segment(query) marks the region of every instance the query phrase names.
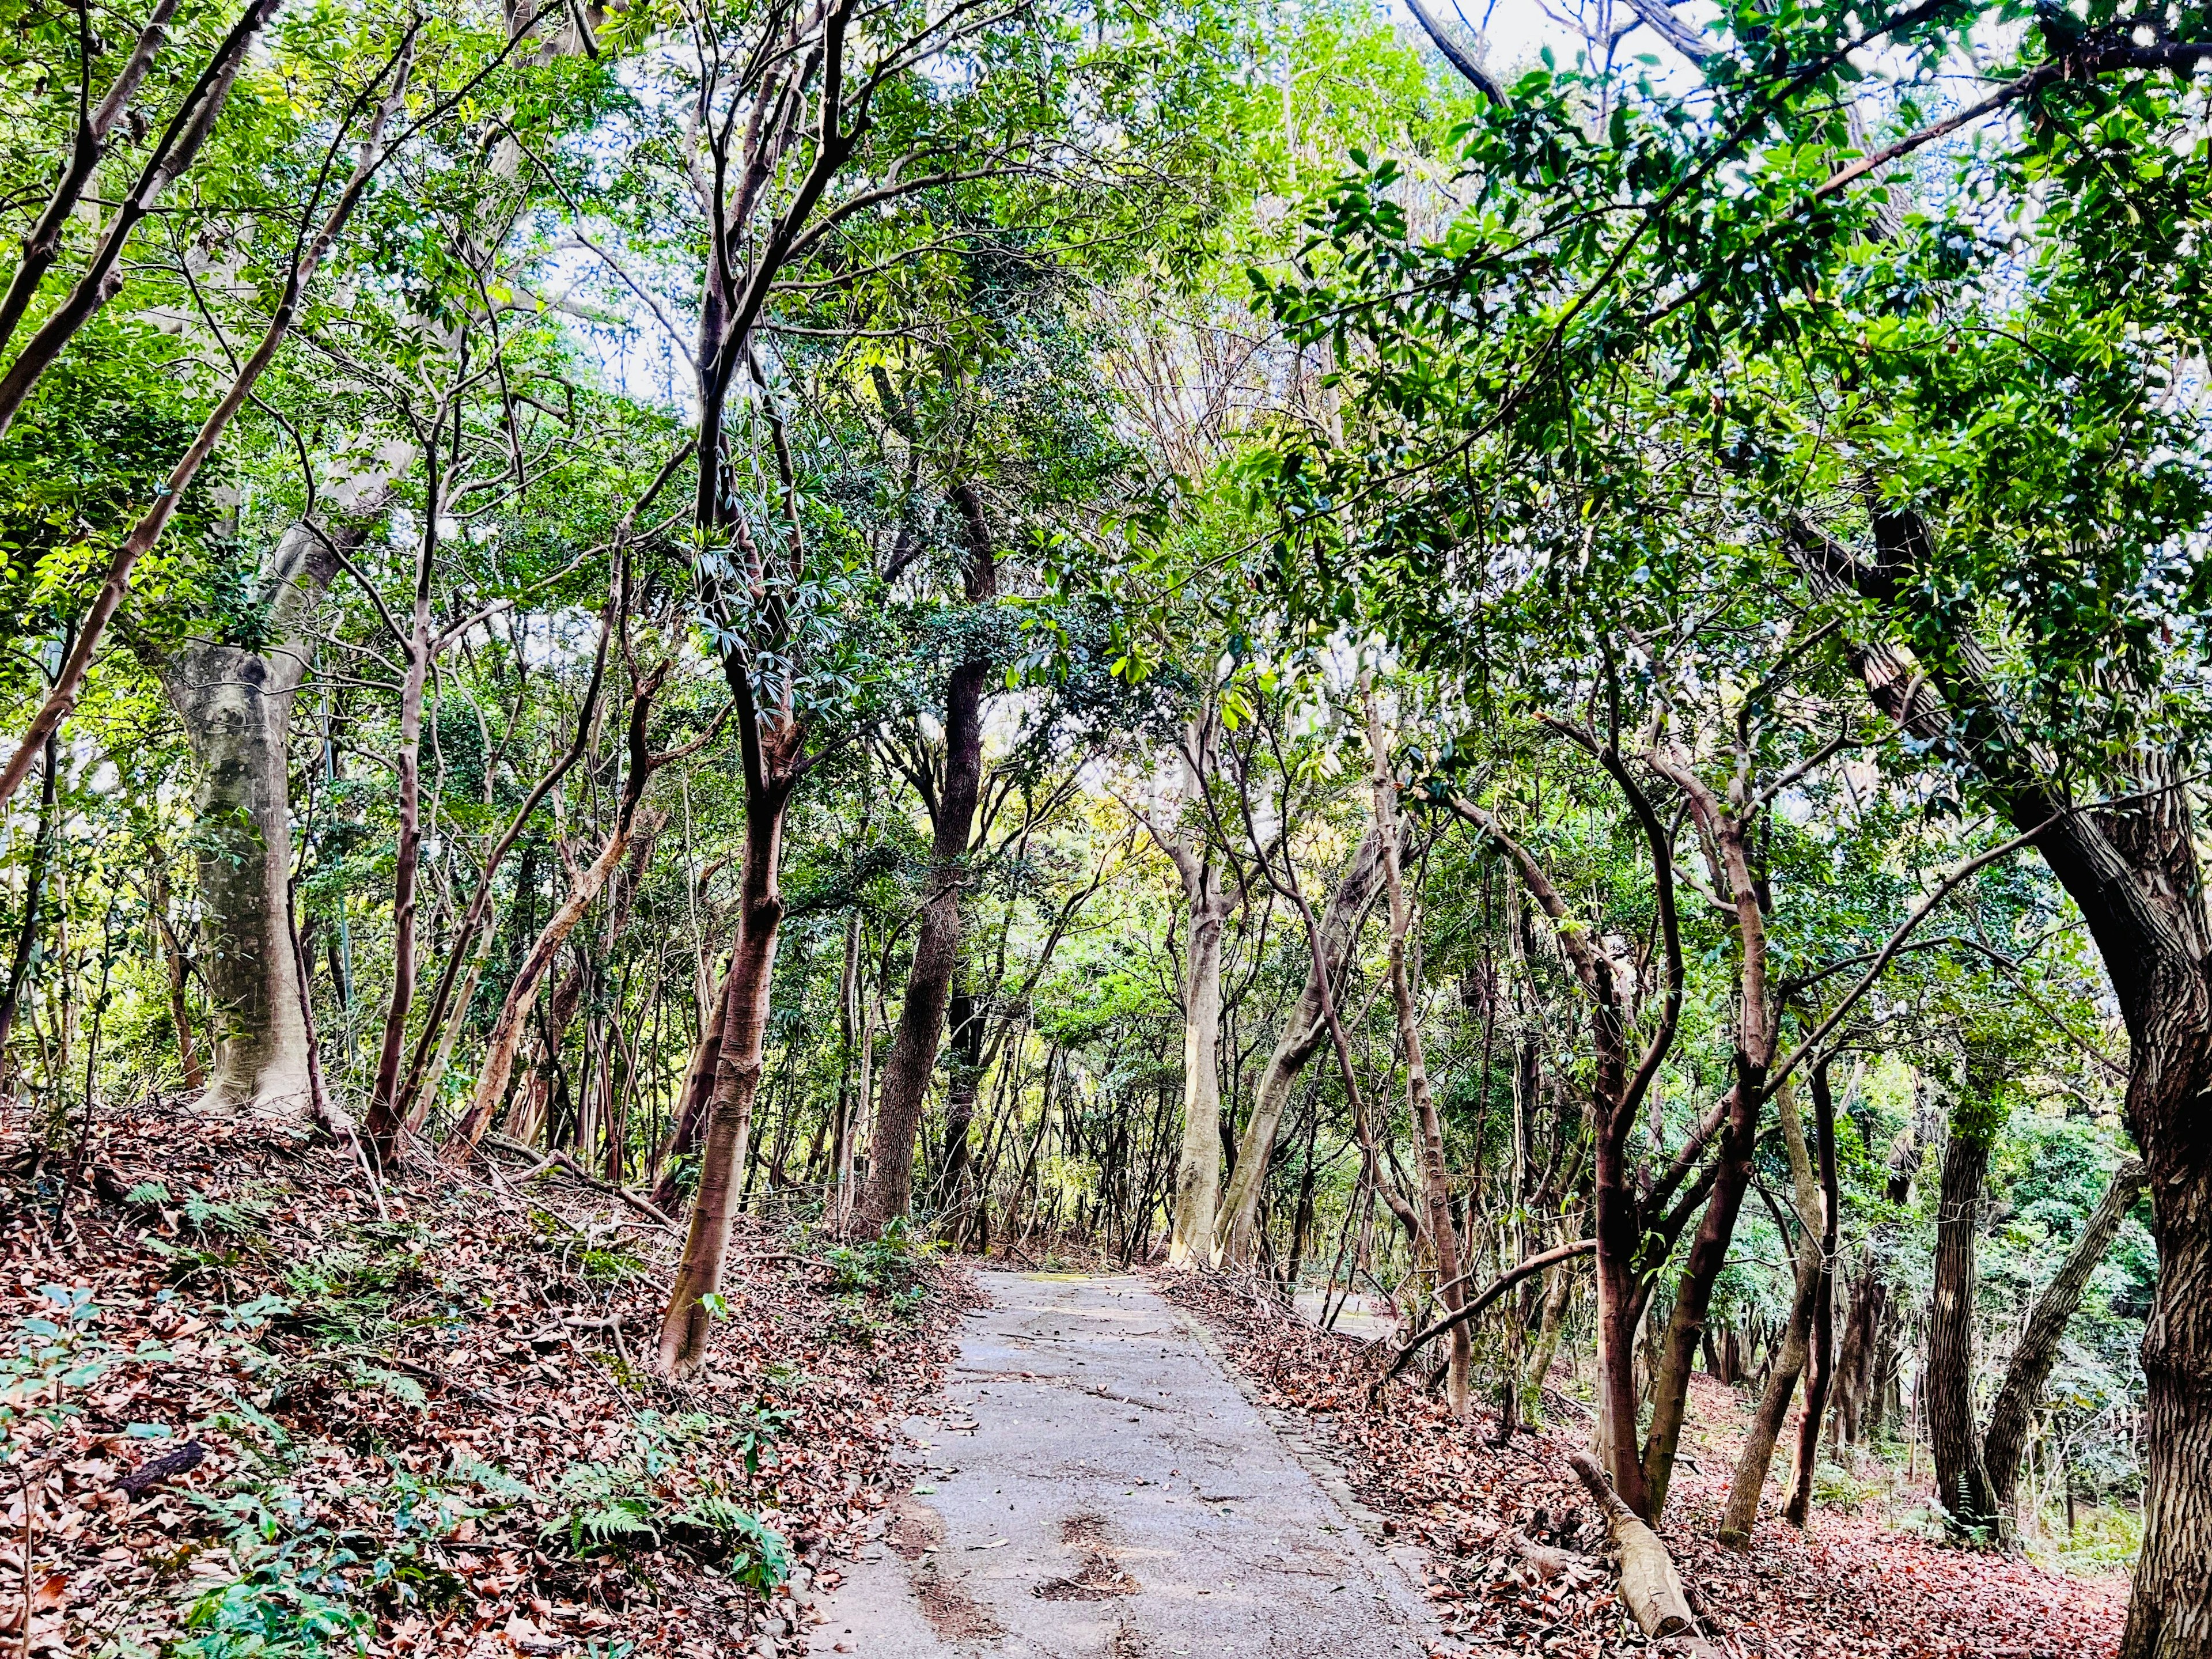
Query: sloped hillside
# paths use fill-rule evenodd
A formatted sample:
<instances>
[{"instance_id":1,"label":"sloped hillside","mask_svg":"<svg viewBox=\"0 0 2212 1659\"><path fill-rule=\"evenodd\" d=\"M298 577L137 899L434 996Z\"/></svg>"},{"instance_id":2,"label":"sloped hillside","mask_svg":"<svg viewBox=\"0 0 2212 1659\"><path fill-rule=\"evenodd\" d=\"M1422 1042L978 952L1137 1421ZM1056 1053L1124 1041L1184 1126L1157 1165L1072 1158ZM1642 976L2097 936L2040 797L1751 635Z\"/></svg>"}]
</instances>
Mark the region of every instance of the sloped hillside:
<instances>
[{"instance_id":1,"label":"sloped hillside","mask_svg":"<svg viewBox=\"0 0 2212 1659\"><path fill-rule=\"evenodd\" d=\"M674 1233L641 1205L566 1169L496 1150L461 1176L439 1167L401 1168L376 1182L351 1155L318 1139L153 1110L91 1127L81 1158L41 1154L21 1116L0 1121L4 1189L6 1429L10 1460L0 1534L0 1630L33 1654L233 1659L325 1652L652 1655L792 1649L825 1565L880 1505L890 1435L937 1374L964 1280L896 1242L854 1251L741 1223L711 1363L696 1384L665 1385L648 1368Z\"/></svg>"}]
</instances>

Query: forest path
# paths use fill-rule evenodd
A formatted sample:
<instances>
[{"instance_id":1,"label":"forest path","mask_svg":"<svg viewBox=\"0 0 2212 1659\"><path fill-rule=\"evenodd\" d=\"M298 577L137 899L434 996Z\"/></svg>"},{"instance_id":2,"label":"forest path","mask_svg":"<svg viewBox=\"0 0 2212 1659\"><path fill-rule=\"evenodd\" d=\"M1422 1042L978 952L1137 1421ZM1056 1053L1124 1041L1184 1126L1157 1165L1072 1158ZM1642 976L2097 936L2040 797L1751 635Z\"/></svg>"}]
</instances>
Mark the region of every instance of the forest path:
<instances>
[{"instance_id":1,"label":"forest path","mask_svg":"<svg viewBox=\"0 0 2212 1659\"><path fill-rule=\"evenodd\" d=\"M836 1592L823 1596L809 1653L875 1659L940 1659L986 1654L1039 1659L1420 1659L1438 1635L1405 1571L1366 1537L1341 1478L1249 1402L1210 1353L1198 1328L1134 1278L992 1273L979 1276L993 1304L969 1316L939 1417L909 1421L911 1493L896 1499L880 1540L866 1547Z\"/></svg>"}]
</instances>

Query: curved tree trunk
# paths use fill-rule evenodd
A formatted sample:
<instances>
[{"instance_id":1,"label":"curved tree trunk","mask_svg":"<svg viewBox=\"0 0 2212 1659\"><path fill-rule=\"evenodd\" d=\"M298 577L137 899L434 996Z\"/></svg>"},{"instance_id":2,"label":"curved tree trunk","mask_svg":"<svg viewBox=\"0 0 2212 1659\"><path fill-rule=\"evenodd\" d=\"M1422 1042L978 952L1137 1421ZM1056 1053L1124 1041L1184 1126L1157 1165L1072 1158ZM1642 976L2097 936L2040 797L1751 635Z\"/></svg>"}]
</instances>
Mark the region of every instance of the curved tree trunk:
<instances>
[{"instance_id":1,"label":"curved tree trunk","mask_svg":"<svg viewBox=\"0 0 2212 1659\"><path fill-rule=\"evenodd\" d=\"M1224 1261L1249 1266L1256 1249L1258 1210L1281 1120L1302 1071L1328 1037L1317 978L1322 967L1314 964L1261 1073L1251 1112L1242 1134L1217 1223L1218 1253ZM1321 927L1328 973L1340 975L1360 917L1372 899L1381 875L1381 838L1372 821L1323 913Z\"/></svg>"},{"instance_id":2,"label":"curved tree trunk","mask_svg":"<svg viewBox=\"0 0 2212 1659\"><path fill-rule=\"evenodd\" d=\"M2014 1507L2021 1454L2033 1413L2057 1354L2060 1342L2094 1270L2102 1260L2125 1216L2141 1194L2148 1174L2141 1162L2130 1158L2115 1170L2106 1190L2064 1261L2037 1298L2018 1342L1991 1412L1983 1443L1983 1462L1998 1513L2010 1515Z\"/></svg>"},{"instance_id":3,"label":"curved tree trunk","mask_svg":"<svg viewBox=\"0 0 2212 1659\"><path fill-rule=\"evenodd\" d=\"M981 777L983 696L989 665L979 655L971 655L953 667L947 679L945 723L945 774L933 811L929 890L921 911L915 946L893 1046L884 1063L867 1176L855 1213L854 1226L864 1236L873 1236L911 1206L916 1138L945 1025L945 1017L957 966L962 916L961 896ZM962 517L966 554L965 591L969 605L986 604L996 597L995 557L978 496L963 483L951 492Z\"/></svg>"},{"instance_id":4,"label":"curved tree trunk","mask_svg":"<svg viewBox=\"0 0 2212 1659\"><path fill-rule=\"evenodd\" d=\"M1795 1255L1795 1290L1784 1339L1750 1423L1728 1493L1718 1532L1720 1541L1740 1547L1748 1547L1778 1441L1808 1358L1810 1335L1824 1263L1821 1200L1796 1108L1794 1091L1786 1081L1774 1096L1790 1166L1800 1234Z\"/></svg>"},{"instance_id":5,"label":"curved tree trunk","mask_svg":"<svg viewBox=\"0 0 2212 1659\"><path fill-rule=\"evenodd\" d=\"M777 877L788 783L773 776L748 802L738 937L720 995L720 1042L702 1151L698 1190L659 1336L658 1363L663 1375L679 1378L695 1374L703 1363L720 1282L748 1153L753 1110L761 1079L773 973L783 908Z\"/></svg>"},{"instance_id":6,"label":"curved tree trunk","mask_svg":"<svg viewBox=\"0 0 2212 1659\"><path fill-rule=\"evenodd\" d=\"M1923 665L1882 634L1851 641L1852 661L1876 707L1915 739L1944 742L1978 766L2006 817L2033 843L2082 913L2106 969L2130 1037L2125 1120L2147 1165L2160 1267L2142 1347L2148 1425L2144 1540L2137 1558L2119 1659L2203 1659L2212 1653L2212 1139L2204 1133L2204 1097L2212 1086L2212 920L2206 915L2204 874L2179 756L2141 756L2130 792L2110 807L2086 807L2069 793L2060 765L2014 730L1979 641L1959 635L1944 659ZM1910 621L1927 590L1916 578L1932 550L1933 528L1915 513L1876 515L1872 558L1863 558L1806 526L1793 528L1791 555L1820 598L1849 593Z\"/></svg>"}]
</instances>

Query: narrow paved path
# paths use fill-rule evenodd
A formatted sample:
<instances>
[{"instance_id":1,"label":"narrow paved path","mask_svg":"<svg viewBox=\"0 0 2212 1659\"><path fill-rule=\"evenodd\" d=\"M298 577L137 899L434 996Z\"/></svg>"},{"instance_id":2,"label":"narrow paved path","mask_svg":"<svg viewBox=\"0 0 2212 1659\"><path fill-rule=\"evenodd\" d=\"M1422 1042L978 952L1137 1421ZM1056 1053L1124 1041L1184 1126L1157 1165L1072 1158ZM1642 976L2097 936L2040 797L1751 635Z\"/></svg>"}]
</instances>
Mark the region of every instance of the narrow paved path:
<instances>
[{"instance_id":1,"label":"narrow paved path","mask_svg":"<svg viewBox=\"0 0 2212 1659\"><path fill-rule=\"evenodd\" d=\"M1224 1375L1194 1326L1134 1279L982 1274L992 1304L968 1320L941 1417L911 1421L910 1486L837 1591L822 1597L809 1652L884 1659L936 1659L985 1654L1055 1659L1420 1659L1436 1632L1403 1571L1360 1534L1340 1482L1279 1435Z\"/></svg>"}]
</instances>

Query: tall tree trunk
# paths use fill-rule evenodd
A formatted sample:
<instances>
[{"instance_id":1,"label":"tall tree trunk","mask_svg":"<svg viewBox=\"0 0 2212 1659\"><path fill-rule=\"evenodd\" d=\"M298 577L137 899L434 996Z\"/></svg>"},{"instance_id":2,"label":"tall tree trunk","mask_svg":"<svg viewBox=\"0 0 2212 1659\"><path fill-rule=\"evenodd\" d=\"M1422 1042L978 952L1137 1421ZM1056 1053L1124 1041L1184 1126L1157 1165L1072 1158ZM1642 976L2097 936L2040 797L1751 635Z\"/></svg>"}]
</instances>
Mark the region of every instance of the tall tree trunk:
<instances>
[{"instance_id":1,"label":"tall tree trunk","mask_svg":"<svg viewBox=\"0 0 2212 1659\"><path fill-rule=\"evenodd\" d=\"M1790 1164L1799 1233L1794 1263L1795 1289L1783 1341L1751 1420L1728 1493L1718 1532L1720 1541L1739 1547L1748 1547L1775 1449L1808 1359L1810 1337L1823 1267L1823 1204L1796 1107L1794 1090L1785 1082L1774 1097Z\"/></svg>"},{"instance_id":2,"label":"tall tree trunk","mask_svg":"<svg viewBox=\"0 0 2212 1659\"><path fill-rule=\"evenodd\" d=\"M753 1110L760 1084L775 960L784 907L778 880L783 818L790 789L778 769L764 780L768 787L749 792L738 935L721 992L721 1037L701 1158L698 1189L659 1337L658 1360L662 1375L679 1378L695 1374L704 1363L714 1304L707 1298L719 1296L739 1188L749 1159Z\"/></svg>"},{"instance_id":3,"label":"tall tree trunk","mask_svg":"<svg viewBox=\"0 0 2212 1659\"><path fill-rule=\"evenodd\" d=\"M1939 1501L1960 1527L1976 1528L1996 1525L1999 1516L1983 1457L1972 1405L1978 1231L1991 1133L1955 1113L1942 1169L1923 1395Z\"/></svg>"},{"instance_id":4,"label":"tall tree trunk","mask_svg":"<svg viewBox=\"0 0 2212 1659\"><path fill-rule=\"evenodd\" d=\"M149 847L150 899L160 951L165 965L173 1026L178 1042L182 1079L185 1090L197 1093L204 1088L205 1075L198 1056L189 1008L187 975L183 951L169 917L171 893L160 849ZM12 1007L0 1012L0 1053L4 1053L8 1029L13 1016Z\"/></svg>"},{"instance_id":5,"label":"tall tree trunk","mask_svg":"<svg viewBox=\"0 0 2212 1659\"><path fill-rule=\"evenodd\" d=\"M1382 845L1383 877L1390 915L1388 969L1413 1118L1419 1136L1426 1198L1427 1233L1437 1267L1440 1298L1447 1313L1456 1313L1465 1304L1468 1292L1462 1271L1462 1255L1454 1219L1441 1123L1429 1083L1413 984L1407 957L1414 921L1400 866L1395 778L1392 773L1378 706L1370 687L1365 693L1365 717L1370 756L1374 823ZM1466 1415L1472 1359L1472 1340L1467 1320L1452 1324L1447 1374L1447 1401L1455 1418ZM1509 1413L1518 1403L1510 1381L1507 1388Z\"/></svg>"},{"instance_id":6,"label":"tall tree trunk","mask_svg":"<svg viewBox=\"0 0 2212 1659\"><path fill-rule=\"evenodd\" d=\"M381 1044L363 1127L380 1159L389 1161L398 1152L403 1113L398 1097L403 1049L417 969L416 930L422 827L419 762L424 698L433 650L430 599L442 507L438 447L434 441L427 448L428 489L423 526L417 549L404 675L402 683L397 765L398 830L392 880L392 976Z\"/></svg>"},{"instance_id":7,"label":"tall tree trunk","mask_svg":"<svg viewBox=\"0 0 2212 1659\"><path fill-rule=\"evenodd\" d=\"M1255 1219L1280 1121L1300 1074L1328 1036L1316 976L1323 969L1312 963L1300 994L1285 1018L1280 1034L1260 1074L1251 1112L1243 1128L1218 1220L1219 1253L1224 1261L1249 1266L1255 1248ZM1357 924L1373 897L1380 878L1382 841L1372 821L1324 910L1321 925L1328 974L1340 976L1353 945Z\"/></svg>"},{"instance_id":8,"label":"tall tree trunk","mask_svg":"<svg viewBox=\"0 0 2212 1659\"><path fill-rule=\"evenodd\" d=\"M2014 729L1981 642L1961 634L1940 659L1924 664L1881 635L1851 641L1851 659L1876 707L1912 737L1967 757L1988 781L1993 802L2035 846L2081 910L2100 953L2130 1035L2125 1120L2147 1165L2160 1266L2142 1346L2148 1433L2144 1539L2137 1557L2119 1659L2204 1659L2212 1653L2212 1139L2203 1133L2203 1098L2212 1089L2212 936L2183 757L2155 753L2138 756L2114 805L2099 807L2073 799L2063 767ZM1870 559L1804 526L1793 526L1790 553L1820 599L1850 594L1909 623L1923 605L1935 531L1917 513L1877 514Z\"/></svg>"},{"instance_id":9,"label":"tall tree trunk","mask_svg":"<svg viewBox=\"0 0 2212 1659\"><path fill-rule=\"evenodd\" d=\"M941 1037L957 957L962 916L961 897L981 776L983 698L989 665L977 649L953 667L947 679L945 722L945 772L933 812L929 891L921 909L916 942L896 1036L884 1069L867 1180L856 1211L855 1227L869 1237L908 1212L911 1204L915 1140ZM997 597L994 552L981 502L972 488L963 483L951 492L963 529L965 596L970 606L988 604Z\"/></svg>"},{"instance_id":10,"label":"tall tree trunk","mask_svg":"<svg viewBox=\"0 0 2212 1659\"><path fill-rule=\"evenodd\" d=\"M1734 1079L1723 1124L1711 1194L1684 1262L1654 1378L1651 1421L1644 1455L1648 1520L1655 1523L1662 1516L1686 1413L1690 1378L1716 1281L1722 1271L1751 1171L1759 1121L1778 1042L1778 1023L1768 997L1763 886L1753 875L1747 836L1753 819L1744 794L1749 757L1738 767L1724 802L1699 779L1686 756L1673 751L1652 755L1653 766L1682 788L1705 836L1719 850L1716 878L1724 870L1740 957L1735 1010Z\"/></svg>"},{"instance_id":11,"label":"tall tree trunk","mask_svg":"<svg viewBox=\"0 0 2212 1659\"><path fill-rule=\"evenodd\" d=\"M964 985L952 991L948 1002L949 1035L946 1044L947 1094L945 1138L938 1187L946 1212L945 1237L957 1239L964 1228L972 1202L973 1155L970 1137L983 1066L984 1015Z\"/></svg>"},{"instance_id":12,"label":"tall tree trunk","mask_svg":"<svg viewBox=\"0 0 2212 1659\"><path fill-rule=\"evenodd\" d=\"M852 1196L854 1141L858 1124L855 1095L858 1016L861 996L860 976L862 935L862 913L857 904L848 918L839 988L839 1080L830 1161L831 1219L834 1229L842 1231Z\"/></svg>"},{"instance_id":13,"label":"tall tree trunk","mask_svg":"<svg viewBox=\"0 0 2212 1659\"><path fill-rule=\"evenodd\" d=\"M0 1072L3 1072L7 1045L21 1008L22 996L40 954L40 915L48 871L58 827L58 732L49 734L44 748L39 819L27 873L24 906L3 994L0 992Z\"/></svg>"},{"instance_id":14,"label":"tall tree trunk","mask_svg":"<svg viewBox=\"0 0 2212 1659\"><path fill-rule=\"evenodd\" d=\"M158 677L180 719L197 764L194 842L198 894L203 913L200 970L209 993L214 1070L199 1103L207 1109L304 1118L313 1112L308 1044L289 915L291 863L289 746L293 706L311 654L308 628L317 600L338 568L325 533L342 549L358 547L368 533L367 521L352 519L324 532L303 524L281 537L260 573L276 642L264 654L211 641L190 641L155 663Z\"/></svg>"},{"instance_id":15,"label":"tall tree trunk","mask_svg":"<svg viewBox=\"0 0 2212 1659\"><path fill-rule=\"evenodd\" d=\"M1784 1505L1784 1519L1802 1527L1808 1516L1819 1449L1819 1442L1834 1370L1833 1311L1834 1268L1838 1247L1840 1207L1833 1106L1829 1087L1828 1062L1825 1057L1813 1068L1810 1082L1815 1112L1821 1215L1820 1255L1809 1347L1805 1407L1795 1453L1789 1494Z\"/></svg>"},{"instance_id":16,"label":"tall tree trunk","mask_svg":"<svg viewBox=\"0 0 2212 1659\"><path fill-rule=\"evenodd\" d=\"M2079 1304L2090 1276L2103 1258L2126 1214L2141 1194L2148 1174L2142 1162L2129 1158L2114 1171L2106 1192L2057 1272L2039 1295L2021 1335L1996 1400L1983 1442L1983 1462L1998 1514L2013 1513L2022 1448L2066 1328Z\"/></svg>"},{"instance_id":17,"label":"tall tree trunk","mask_svg":"<svg viewBox=\"0 0 2212 1659\"><path fill-rule=\"evenodd\" d=\"M1202 850L1194 855L1194 880L1187 880L1188 908L1184 996L1183 1131L1176 1169L1169 1263L1210 1263L1221 1166L1218 1048L1221 1018L1221 951L1229 902L1218 864Z\"/></svg>"}]
</instances>

